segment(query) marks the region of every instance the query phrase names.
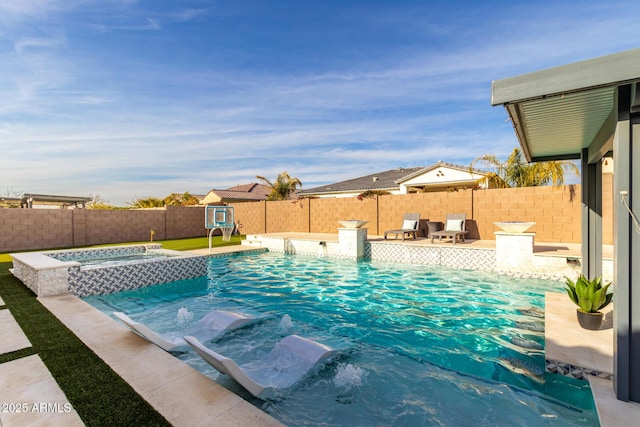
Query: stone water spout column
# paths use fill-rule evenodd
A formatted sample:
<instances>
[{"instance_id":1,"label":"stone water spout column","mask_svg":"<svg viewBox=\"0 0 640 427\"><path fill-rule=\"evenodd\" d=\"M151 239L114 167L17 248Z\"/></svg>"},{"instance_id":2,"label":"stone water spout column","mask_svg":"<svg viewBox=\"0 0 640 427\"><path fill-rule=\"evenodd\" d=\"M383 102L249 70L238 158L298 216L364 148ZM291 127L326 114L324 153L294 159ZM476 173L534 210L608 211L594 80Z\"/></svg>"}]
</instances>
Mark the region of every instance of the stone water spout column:
<instances>
[{"instance_id":1,"label":"stone water spout column","mask_svg":"<svg viewBox=\"0 0 640 427\"><path fill-rule=\"evenodd\" d=\"M521 271L533 267L534 237L536 233L521 233L495 232L496 240L496 265L497 269L502 270Z\"/></svg>"},{"instance_id":2,"label":"stone water spout column","mask_svg":"<svg viewBox=\"0 0 640 427\"><path fill-rule=\"evenodd\" d=\"M493 223L504 231L495 232L496 240L496 266L499 270L522 271L534 268L534 260L533 256L534 250L534 241L535 233L524 232L535 224L534 222L508 221Z\"/></svg>"},{"instance_id":3,"label":"stone water spout column","mask_svg":"<svg viewBox=\"0 0 640 427\"><path fill-rule=\"evenodd\" d=\"M364 258L365 254L365 243L367 239L367 228L360 228L365 224L361 224L359 228L350 227L338 228L338 257L357 260Z\"/></svg>"}]
</instances>

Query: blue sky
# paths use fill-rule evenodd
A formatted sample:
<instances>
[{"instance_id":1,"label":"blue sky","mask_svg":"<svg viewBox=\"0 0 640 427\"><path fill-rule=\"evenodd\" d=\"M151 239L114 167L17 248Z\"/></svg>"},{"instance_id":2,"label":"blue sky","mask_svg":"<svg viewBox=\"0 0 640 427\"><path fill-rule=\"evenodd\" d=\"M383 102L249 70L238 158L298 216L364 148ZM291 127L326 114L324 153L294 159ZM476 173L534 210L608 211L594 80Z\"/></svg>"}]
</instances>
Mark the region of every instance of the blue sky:
<instances>
[{"instance_id":1,"label":"blue sky","mask_svg":"<svg viewBox=\"0 0 640 427\"><path fill-rule=\"evenodd\" d=\"M304 189L402 166L428 166L439 160L465 165L483 153L505 157L518 144L503 107L490 107L490 81L638 47L640 1L384 1L36 0L0 0L0 194L25 192L82 196L99 195L113 205L124 205L137 197L162 197L174 191L204 194L207 190L254 182L256 174L273 178L283 170L300 179Z\"/></svg>"}]
</instances>

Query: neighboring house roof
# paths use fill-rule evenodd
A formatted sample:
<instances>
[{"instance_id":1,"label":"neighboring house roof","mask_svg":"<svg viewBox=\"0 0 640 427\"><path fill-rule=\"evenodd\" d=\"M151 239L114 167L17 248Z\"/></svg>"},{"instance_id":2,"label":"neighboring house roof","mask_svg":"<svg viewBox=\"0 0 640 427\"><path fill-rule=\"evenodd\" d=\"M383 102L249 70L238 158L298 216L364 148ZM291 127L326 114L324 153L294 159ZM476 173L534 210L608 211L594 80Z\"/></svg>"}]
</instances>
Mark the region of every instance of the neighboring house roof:
<instances>
[{"instance_id":1,"label":"neighboring house roof","mask_svg":"<svg viewBox=\"0 0 640 427\"><path fill-rule=\"evenodd\" d=\"M303 196L313 194L351 192L357 191L376 190L385 191L398 189L399 185L395 182L420 170L424 169L424 167L414 167L412 168L401 168L375 173L361 177L300 191L298 195Z\"/></svg>"},{"instance_id":2,"label":"neighboring house roof","mask_svg":"<svg viewBox=\"0 0 640 427\"><path fill-rule=\"evenodd\" d=\"M271 188L265 185L260 184L256 183L250 183L248 184L243 184L232 187L225 189L228 191L235 191L246 192L254 194L262 194L267 197L271 192Z\"/></svg>"},{"instance_id":3,"label":"neighboring house roof","mask_svg":"<svg viewBox=\"0 0 640 427\"><path fill-rule=\"evenodd\" d=\"M271 191L269 187L261 184L253 183L247 184L239 185L225 189L212 189L204 198L202 202L204 204L216 202L247 201L255 201L266 200Z\"/></svg>"},{"instance_id":4,"label":"neighboring house roof","mask_svg":"<svg viewBox=\"0 0 640 427\"><path fill-rule=\"evenodd\" d=\"M401 168L372 174L365 176L309 189L299 192L300 196L324 195L337 194L360 193L368 190L389 191L403 191L401 187L409 188L413 191L422 191L426 188L439 189L449 186L457 186L461 185L468 186L476 185L477 181L487 175L487 172L475 169L470 170L468 166L462 166L440 161L428 167ZM443 168L450 171L446 173L442 173ZM438 169L439 173L434 172Z\"/></svg>"}]
</instances>

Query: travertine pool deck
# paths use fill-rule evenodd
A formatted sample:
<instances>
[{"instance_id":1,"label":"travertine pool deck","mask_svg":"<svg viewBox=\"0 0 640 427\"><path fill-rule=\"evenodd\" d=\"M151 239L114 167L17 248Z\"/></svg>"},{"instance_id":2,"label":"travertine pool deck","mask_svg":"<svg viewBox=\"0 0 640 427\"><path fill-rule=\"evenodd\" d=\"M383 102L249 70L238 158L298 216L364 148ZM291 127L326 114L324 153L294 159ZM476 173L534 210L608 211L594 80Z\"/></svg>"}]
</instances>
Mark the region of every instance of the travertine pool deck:
<instances>
[{"instance_id":1,"label":"travertine pool deck","mask_svg":"<svg viewBox=\"0 0 640 427\"><path fill-rule=\"evenodd\" d=\"M131 332L128 328L72 295L38 298L41 302L169 421L176 426L281 426L281 423L192 368ZM575 310L562 294L552 294L547 300L547 306L545 310L547 357L605 370L612 366L613 342L612 329L595 330L596 340L590 335L587 340L579 334L590 333L580 329L575 318ZM22 400L28 402L69 403L38 356L34 355L0 365L0 401ZM612 381L593 377L590 381L602 427L633 426L640 417L640 404L619 401L615 398ZM59 424L48 414L29 413L16 417L10 414L0 414L0 426L84 425L73 409L70 413L55 414L61 418ZM10 323L15 319L6 315L0 298L0 338L17 346L31 346L23 332ZM561 256L579 256L579 245L544 244L542 251L550 253L561 252ZM214 249L214 253L234 252L254 249L250 247L231 246ZM491 248L491 241L468 241L468 245ZM404 244L430 244L427 239L405 240ZM329 235L321 235L319 240L327 240ZM208 248L193 252L208 253ZM576 341L567 338L575 337Z\"/></svg>"},{"instance_id":2,"label":"travertine pool deck","mask_svg":"<svg viewBox=\"0 0 640 427\"><path fill-rule=\"evenodd\" d=\"M605 314L605 319L600 330L592 331L581 328L576 320L576 306L571 302L566 294L556 293L546 293L545 298L545 359L561 362L604 373L613 373L613 351L612 304L602 310ZM640 403L618 401L615 395L612 381L594 376L589 374L588 379L590 383L602 427L615 427L636 425L640 416Z\"/></svg>"},{"instance_id":3,"label":"travertine pool deck","mask_svg":"<svg viewBox=\"0 0 640 427\"><path fill-rule=\"evenodd\" d=\"M77 413L70 404L38 355L32 355L0 364L0 405L0 426L4 427L41 426L51 425L78 426L84 425ZM9 309L0 309L0 354L8 353L31 347L30 342L14 318ZM0 297L0 307L5 306L4 302Z\"/></svg>"},{"instance_id":4,"label":"travertine pool deck","mask_svg":"<svg viewBox=\"0 0 640 427\"><path fill-rule=\"evenodd\" d=\"M68 401L39 356L33 355L0 364L0 402L7 405L0 414L0 423L3 427L68 426L72 427L85 425Z\"/></svg>"},{"instance_id":5,"label":"travertine pool deck","mask_svg":"<svg viewBox=\"0 0 640 427\"><path fill-rule=\"evenodd\" d=\"M31 347L31 343L30 342L8 309L0 310L0 325L3 325L0 329L0 354L16 351L24 348Z\"/></svg>"},{"instance_id":6,"label":"travertine pool deck","mask_svg":"<svg viewBox=\"0 0 640 427\"><path fill-rule=\"evenodd\" d=\"M545 298L545 354L547 360L553 360L604 373L613 374L613 366L613 303L602 310L606 317L600 330L594 331L581 328L577 322L575 305L564 293L546 293Z\"/></svg>"}]
</instances>

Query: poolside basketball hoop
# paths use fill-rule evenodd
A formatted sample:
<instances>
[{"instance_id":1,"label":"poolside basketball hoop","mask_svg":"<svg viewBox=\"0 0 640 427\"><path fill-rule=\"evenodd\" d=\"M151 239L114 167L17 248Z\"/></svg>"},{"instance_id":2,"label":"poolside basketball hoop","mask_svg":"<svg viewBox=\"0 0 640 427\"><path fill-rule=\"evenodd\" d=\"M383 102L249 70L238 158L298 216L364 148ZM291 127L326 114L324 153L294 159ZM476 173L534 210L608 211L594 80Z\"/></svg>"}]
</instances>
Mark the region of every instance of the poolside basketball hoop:
<instances>
[{"instance_id":1,"label":"poolside basketball hoop","mask_svg":"<svg viewBox=\"0 0 640 427\"><path fill-rule=\"evenodd\" d=\"M212 239L213 231L219 228L222 232L222 241L230 241L232 232L235 228L234 217L234 208L229 206L207 206L205 214L205 227L210 230L208 234L209 240L209 251L211 251L212 245Z\"/></svg>"},{"instance_id":2,"label":"poolside basketball hoop","mask_svg":"<svg viewBox=\"0 0 640 427\"><path fill-rule=\"evenodd\" d=\"M223 241L229 241L231 240L231 236L235 227L236 226L229 226L231 227L226 226L224 227L218 227L221 229L223 237L222 238Z\"/></svg>"}]
</instances>

